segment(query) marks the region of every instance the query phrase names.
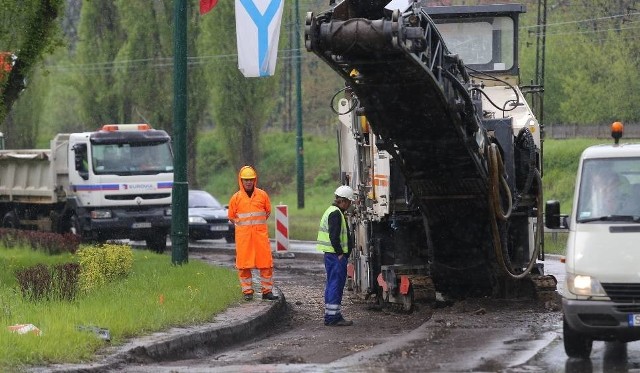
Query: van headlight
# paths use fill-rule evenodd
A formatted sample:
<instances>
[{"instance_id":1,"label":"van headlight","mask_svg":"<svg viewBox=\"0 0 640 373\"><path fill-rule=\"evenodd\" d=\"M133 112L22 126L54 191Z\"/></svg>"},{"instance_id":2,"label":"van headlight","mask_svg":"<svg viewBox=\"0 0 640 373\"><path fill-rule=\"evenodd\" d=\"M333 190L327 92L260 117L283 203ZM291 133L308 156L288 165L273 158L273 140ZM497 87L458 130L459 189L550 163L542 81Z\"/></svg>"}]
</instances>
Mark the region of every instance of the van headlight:
<instances>
[{"instance_id":1,"label":"van headlight","mask_svg":"<svg viewBox=\"0 0 640 373\"><path fill-rule=\"evenodd\" d=\"M591 276L572 274L568 274L566 279L567 283L568 290L572 293L576 295L589 296L607 296L599 281Z\"/></svg>"}]
</instances>

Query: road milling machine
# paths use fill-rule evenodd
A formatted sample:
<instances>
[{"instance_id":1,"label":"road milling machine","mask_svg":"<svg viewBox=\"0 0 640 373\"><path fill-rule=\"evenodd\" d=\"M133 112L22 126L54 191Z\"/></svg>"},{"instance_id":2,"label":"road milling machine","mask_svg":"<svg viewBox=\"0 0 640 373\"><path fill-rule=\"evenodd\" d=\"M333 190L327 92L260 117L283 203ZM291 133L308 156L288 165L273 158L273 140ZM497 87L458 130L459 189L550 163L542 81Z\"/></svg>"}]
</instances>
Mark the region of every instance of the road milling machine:
<instances>
[{"instance_id":1,"label":"road milling machine","mask_svg":"<svg viewBox=\"0 0 640 373\"><path fill-rule=\"evenodd\" d=\"M330 9L319 14L307 13L305 29L305 46L345 79L345 87L333 96L332 105L339 117L338 140L342 183L351 186L359 197L349 214L356 244L351 260L349 285L359 294L374 295L382 303L398 304L409 311L417 301L434 300L438 294L454 298L481 296L501 298L528 297L555 292L556 278L544 274L541 127L519 88L518 53L518 17L526 8L518 4L474 6L423 6L413 1L345 0L330 3Z\"/></svg>"}]
</instances>

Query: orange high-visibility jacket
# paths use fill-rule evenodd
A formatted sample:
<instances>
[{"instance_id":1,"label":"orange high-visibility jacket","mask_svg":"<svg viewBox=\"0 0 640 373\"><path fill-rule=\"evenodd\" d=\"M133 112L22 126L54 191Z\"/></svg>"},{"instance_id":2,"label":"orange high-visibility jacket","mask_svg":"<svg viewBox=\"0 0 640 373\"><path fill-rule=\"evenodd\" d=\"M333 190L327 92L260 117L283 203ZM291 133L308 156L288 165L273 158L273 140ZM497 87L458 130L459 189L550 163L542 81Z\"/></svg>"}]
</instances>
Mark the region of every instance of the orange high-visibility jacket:
<instances>
[{"instance_id":1,"label":"orange high-visibility jacket","mask_svg":"<svg viewBox=\"0 0 640 373\"><path fill-rule=\"evenodd\" d=\"M236 266L238 269L259 268L269 268L273 267L273 261L268 233L267 220L270 216L271 208L270 200L268 195L264 190L257 188L257 177L254 186L254 190L250 198L244 188L239 174L238 181L240 189L232 196L229 202L228 217L235 225L236 253Z\"/></svg>"}]
</instances>

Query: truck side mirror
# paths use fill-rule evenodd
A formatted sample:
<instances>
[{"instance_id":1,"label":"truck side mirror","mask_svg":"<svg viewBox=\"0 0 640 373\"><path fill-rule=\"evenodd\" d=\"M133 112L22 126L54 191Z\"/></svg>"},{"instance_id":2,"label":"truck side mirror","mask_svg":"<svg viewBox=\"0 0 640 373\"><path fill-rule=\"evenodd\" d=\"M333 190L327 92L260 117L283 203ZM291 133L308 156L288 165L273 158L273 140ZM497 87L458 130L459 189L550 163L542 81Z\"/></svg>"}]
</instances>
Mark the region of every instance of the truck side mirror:
<instances>
[{"instance_id":1,"label":"truck side mirror","mask_svg":"<svg viewBox=\"0 0 640 373\"><path fill-rule=\"evenodd\" d=\"M551 200L546 202L545 209L545 226L550 229L567 229L566 215L560 215L560 202L556 200Z\"/></svg>"}]
</instances>

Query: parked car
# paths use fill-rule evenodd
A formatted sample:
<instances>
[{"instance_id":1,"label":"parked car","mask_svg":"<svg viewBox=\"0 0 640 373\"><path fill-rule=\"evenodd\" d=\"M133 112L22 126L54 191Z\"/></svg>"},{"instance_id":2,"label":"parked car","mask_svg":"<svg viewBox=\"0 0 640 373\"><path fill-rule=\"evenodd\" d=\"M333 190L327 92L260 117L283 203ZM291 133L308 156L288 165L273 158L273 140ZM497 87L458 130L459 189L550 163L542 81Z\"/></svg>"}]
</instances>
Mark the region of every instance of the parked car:
<instances>
[{"instance_id":1,"label":"parked car","mask_svg":"<svg viewBox=\"0 0 640 373\"><path fill-rule=\"evenodd\" d=\"M217 199L207 192L202 190L189 190L188 201L189 240L218 239L224 238L229 243L235 242L235 230L234 226L228 219L227 207L220 204Z\"/></svg>"}]
</instances>

